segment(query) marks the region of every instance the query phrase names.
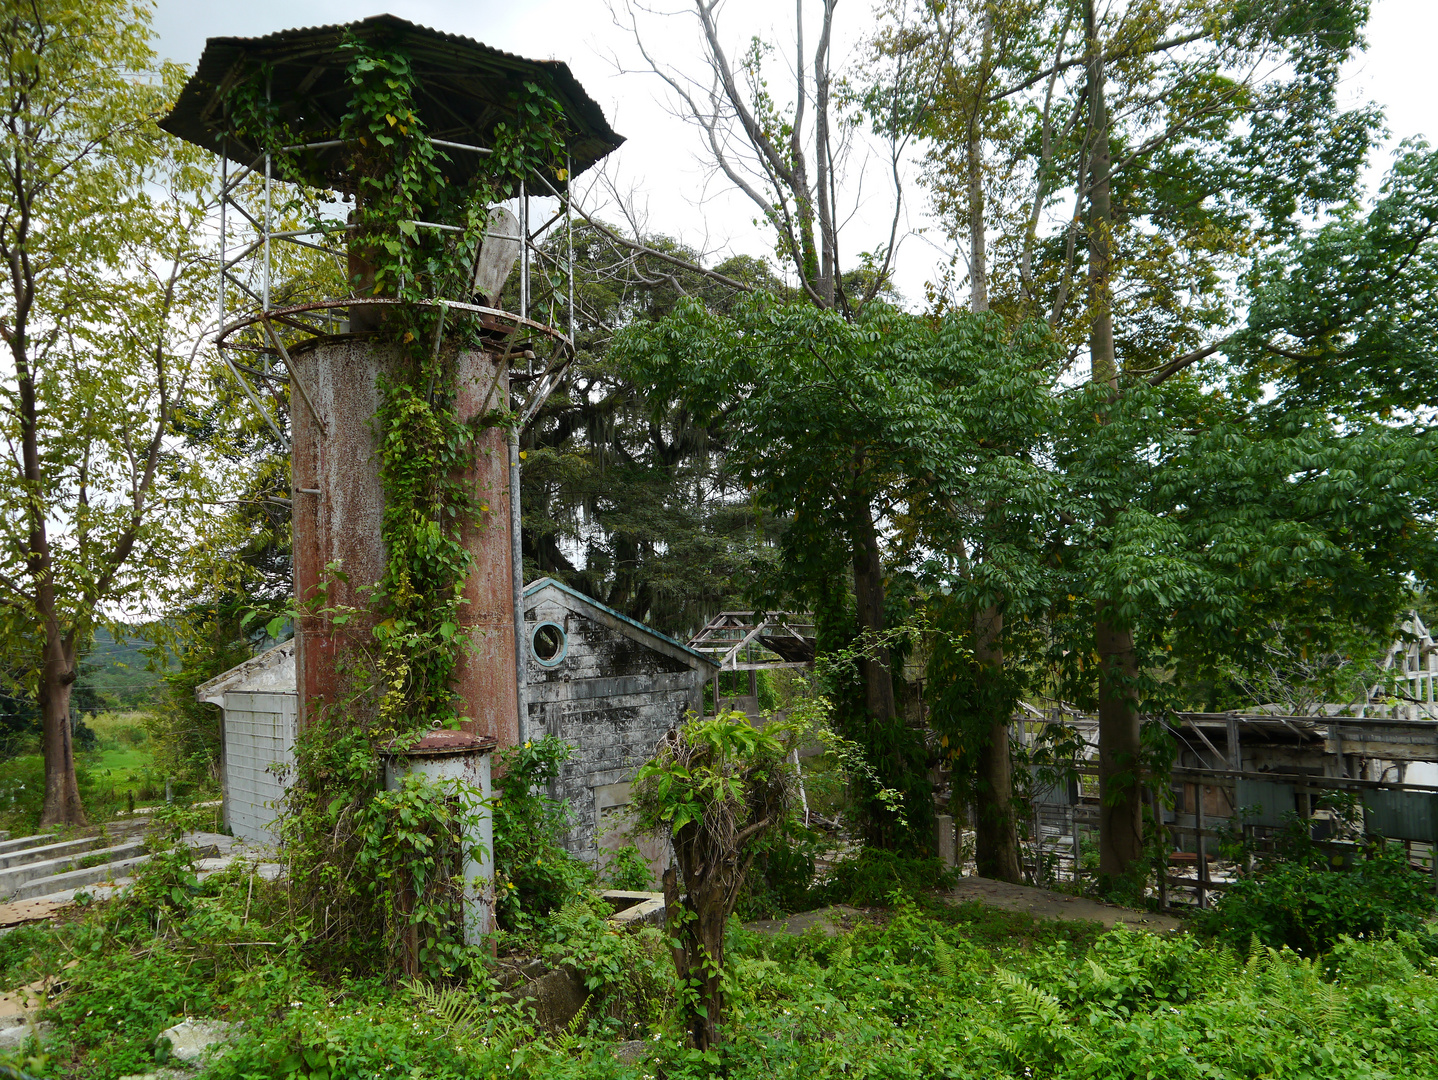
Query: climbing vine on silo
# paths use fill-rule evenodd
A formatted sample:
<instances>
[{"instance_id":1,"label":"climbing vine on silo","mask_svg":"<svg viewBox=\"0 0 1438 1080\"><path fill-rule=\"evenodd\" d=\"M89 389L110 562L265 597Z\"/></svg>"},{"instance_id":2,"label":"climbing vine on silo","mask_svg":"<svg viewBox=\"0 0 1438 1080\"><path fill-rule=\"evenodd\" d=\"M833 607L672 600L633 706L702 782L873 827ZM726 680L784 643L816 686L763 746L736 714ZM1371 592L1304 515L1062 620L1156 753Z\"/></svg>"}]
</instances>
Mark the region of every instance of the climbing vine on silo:
<instances>
[{"instance_id":1,"label":"climbing vine on silo","mask_svg":"<svg viewBox=\"0 0 1438 1080\"><path fill-rule=\"evenodd\" d=\"M501 400L485 415L465 423L457 414L454 364L459 344L474 330L467 319L416 302L467 295L469 267L483 237L491 204L506 196L534 169L563 173L562 111L557 101L538 85L527 81L511 101L515 121L498 124L484 166L462 190L449 183L444 173L445 153L430 140L414 108L415 77L404 51L351 40L348 76L355 90L341 132L352 148L357 192L354 239L373 273L372 293L408 302L388 309L384 332L402 348L405 371L382 382L378 421L382 480L386 501L383 528L389 564L376 592L382 722L401 729L457 719L451 681L466 639L458 632L462 593L473 560L461 536L466 524L481 525L489 505L464 484L482 427L511 421ZM462 234L424 228L416 222L456 224Z\"/></svg>"},{"instance_id":2,"label":"climbing vine on silo","mask_svg":"<svg viewBox=\"0 0 1438 1080\"><path fill-rule=\"evenodd\" d=\"M510 96L507 119L495 124L488 152L466 185L454 185L445 173L451 152L434 144L415 108L417 80L405 48L351 37L342 44L351 94L339 131L349 151L348 175L355 200L347 230L354 295L397 301L377 307L380 339L400 348L400 362L379 385L380 403L375 419L385 504L382 532L387 554L386 570L370 596L376 642L372 672L380 694L380 732L412 730L458 719L451 683L467 638L459 631L464 583L474 566L462 535L466 526L484 527L489 501L466 485L483 428L512 422L507 401L496 398L484 416L461 421L456 405L455 369L459 348L475 344L479 327L471 315L445 308L438 300L468 298L470 271L488 225L490 206L514 194L521 180L538 170L567 181L562 106L545 87L527 80ZM297 147L312 139L306 132L282 129L265 90L269 73L259 68L230 93L230 115L237 131L264 145ZM314 173L302 149L273 155L278 178L303 183Z\"/></svg>"},{"instance_id":3,"label":"climbing vine on silo","mask_svg":"<svg viewBox=\"0 0 1438 1080\"><path fill-rule=\"evenodd\" d=\"M320 937L364 949L377 938L374 928L407 921L430 946L426 963L453 968L455 928L444 924L453 882L437 863L433 875L415 877L416 846L458 836L447 794L424 787L384 796L378 792L379 754L392 740L459 717L452 682L467 639L461 628L464 583L475 567L463 531L484 525L490 506L471 481L484 428L514 422L503 396L493 396L481 416L461 420L456 376L460 349L482 346L477 319L442 302L469 299L471 268L485 236L491 206L514 194L521 180L537 171L567 182L562 107L544 86L527 80L513 94L470 181L457 186L446 176L451 154L431 139L416 109L417 78L403 46L351 38L343 44L350 95L338 129L348 153L346 186L356 198L348 223L313 221L331 235L348 237L352 295L388 302L351 308L367 312L379 346L397 354L381 381L374 420L384 504L382 531L387 565L368 595L374 646L344 660L369 675L355 694L377 693L380 714L372 726L369 708L323 710L301 734L296 750L298 779L289 792L283 829L291 861L292 895L309 909ZM259 68L230 93L229 116L243 142L273 148L334 139L334 133L283 129L267 93L269 73ZM279 180L312 185L318 173L313 155L299 149L273 154L272 167ZM402 912L394 904L396 881L425 894ZM330 610L337 623L352 613Z\"/></svg>"}]
</instances>

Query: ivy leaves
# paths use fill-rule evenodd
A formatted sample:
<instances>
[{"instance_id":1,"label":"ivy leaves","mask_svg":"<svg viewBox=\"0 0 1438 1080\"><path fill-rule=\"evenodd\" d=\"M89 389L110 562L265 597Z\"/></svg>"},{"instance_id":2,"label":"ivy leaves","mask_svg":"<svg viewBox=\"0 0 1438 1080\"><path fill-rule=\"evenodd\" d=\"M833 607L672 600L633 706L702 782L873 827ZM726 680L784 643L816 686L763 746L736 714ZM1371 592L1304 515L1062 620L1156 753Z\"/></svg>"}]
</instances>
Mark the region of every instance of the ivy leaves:
<instances>
[{"instance_id":1,"label":"ivy leaves","mask_svg":"<svg viewBox=\"0 0 1438 1080\"><path fill-rule=\"evenodd\" d=\"M419 77L402 43L371 42L350 34L342 44L351 96L338 130L351 152L350 175L356 200L350 243L367 269L351 283L357 292L411 302L386 311L385 334L399 350L398 361L379 385L379 457L385 504L382 528L388 559L386 573L372 594L381 696L381 728L455 723L458 719L451 682L468 637L460 631L464 584L474 565L463 532L489 509L467 485L482 427L507 419L501 409L479 419L461 418L456 402L456 348L442 348L446 329L452 339L469 340L474 330L463 315L431 306L443 298L469 299L469 268L488 228L490 204L507 196L537 170L563 176L564 133L562 107L544 87L530 80L510 94L511 117L496 124L490 152L467 186L456 187L445 172L450 158L429 136L417 102Z\"/></svg>"}]
</instances>

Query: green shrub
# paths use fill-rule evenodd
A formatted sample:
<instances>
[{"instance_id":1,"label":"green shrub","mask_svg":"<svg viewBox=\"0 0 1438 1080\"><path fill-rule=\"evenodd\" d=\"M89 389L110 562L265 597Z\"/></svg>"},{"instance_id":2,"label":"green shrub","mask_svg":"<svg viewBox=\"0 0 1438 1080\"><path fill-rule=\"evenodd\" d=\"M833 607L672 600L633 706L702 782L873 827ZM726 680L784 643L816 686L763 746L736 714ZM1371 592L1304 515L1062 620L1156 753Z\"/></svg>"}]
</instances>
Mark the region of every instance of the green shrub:
<instances>
[{"instance_id":1,"label":"green shrub","mask_svg":"<svg viewBox=\"0 0 1438 1080\"><path fill-rule=\"evenodd\" d=\"M895 891L915 897L926 890L952 888L957 879L956 871L946 866L939 859L903 856L892 851L875 848L864 848L858 855L839 862L833 866L820 894L827 903L845 903L863 906L886 904Z\"/></svg>"},{"instance_id":2,"label":"green shrub","mask_svg":"<svg viewBox=\"0 0 1438 1080\"><path fill-rule=\"evenodd\" d=\"M13 832L30 832L36 827L43 807L45 778L43 756L29 753L0 763L0 821Z\"/></svg>"},{"instance_id":3,"label":"green shrub","mask_svg":"<svg viewBox=\"0 0 1438 1080\"><path fill-rule=\"evenodd\" d=\"M636 844L630 843L612 852L604 868L604 879L612 889L630 891L651 891L655 884L653 871Z\"/></svg>"},{"instance_id":4,"label":"green shrub","mask_svg":"<svg viewBox=\"0 0 1438 1080\"><path fill-rule=\"evenodd\" d=\"M548 783L558 778L561 765L572 754L569 745L552 735L508 749L499 755L493 802L497 920L505 930L519 930L534 926L534 920L554 912L594 883L593 868L570 855L560 842L573 825L566 802L548 797Z\"/></svg>"},{"instance_id":5,"label":"green shrub","mask_svg":"<svg viewBox=\"0 0 1438 1080\"><path fill-rule=\"evenodd\" d=\"M825 902L815 888L816 856L828 845L823 835L789 820L783 828L765 837L745 884L735 913L743 920L767 918L811 909Z\"/></svg>"},{"instance_id":6,"label":"green shrub","mask_svg":"<svg viewBox=\"0 0 1438 1080\"><path fill-rule=\"evenodd\" d=\"M591 997L583 1017L584 1021L630 1038L643 1035L663 1024L665 1011L673 1005L677 989L663 933L655 927L642 927L633 931L618 931L609 920L612 911L606 902L592 893L570 901L549 919L543 932L544 957L552 967L567 966L577 971Z\"/></svg>"},{"instance_id":7,"label":"green shrub","mask_svg":"<svg viewBox=\"0 0 1438 1080\"><path fill-rule=\"evenodd\" d=\"M1288 947L1312 956L1328 950L1343 936L1375 937L1399 931L1416 931L1434 908L1431 877L1411 871L1402 850L1379 843L1350 869L1333 869L1314 855L1270 861L1253 876L1236 881L1211 909L1199 914L1199 930L1243 950L1253 938L1267 947Z\"/></svg>"}]
</instances>

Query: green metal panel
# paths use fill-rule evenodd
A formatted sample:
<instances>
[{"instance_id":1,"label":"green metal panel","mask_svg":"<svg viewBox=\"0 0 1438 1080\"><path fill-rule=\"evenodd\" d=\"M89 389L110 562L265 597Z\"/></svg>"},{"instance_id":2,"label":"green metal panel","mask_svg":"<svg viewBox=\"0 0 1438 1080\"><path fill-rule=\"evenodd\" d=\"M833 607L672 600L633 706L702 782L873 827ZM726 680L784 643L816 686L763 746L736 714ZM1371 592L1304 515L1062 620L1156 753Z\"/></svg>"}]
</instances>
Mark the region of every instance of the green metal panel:
<instances>
[{"instance_id":1,"label":"green metal panel","mask_svg":"<svg viewBox=\"0 0 1438 1080\"><path fill-rule=\"evenodd\" d=\"M1251 780L1239 777L1236 792L1238 808L1243 811L1257 810L1256 814L1245 814L1244 820L1248 823L1268 827L1280 827L1286 824L1286 815L1297 811L1294 784Z\"/></svg>"},{"instance_id":2,"label":"green metal panel","mask_svg":"<svg viewBox=\"0 0 1438 1080\"><path fill-rule=\"evenodd\" d=\"M1438 794L1427 792L1401 791L1370 791L1363 794L1365 826L1366 833L1381 835L1389 839L1431 842L1438 842Z\"/></svg>"}]
</instances>

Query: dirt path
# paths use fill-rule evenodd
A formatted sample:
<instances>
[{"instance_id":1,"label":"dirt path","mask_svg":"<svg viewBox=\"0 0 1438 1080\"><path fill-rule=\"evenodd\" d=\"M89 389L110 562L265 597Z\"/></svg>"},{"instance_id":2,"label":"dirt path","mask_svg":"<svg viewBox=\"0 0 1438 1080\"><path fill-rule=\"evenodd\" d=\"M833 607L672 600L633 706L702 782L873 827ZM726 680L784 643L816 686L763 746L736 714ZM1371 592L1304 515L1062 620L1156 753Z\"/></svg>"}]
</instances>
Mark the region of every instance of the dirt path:
<instances>
[{"instance_id":1,"label":"dirt path","mask_svg":"<svg viewBox=\"0 0 1438 1080\"><path fill-rule=\"evenodd\" d=\"M1182 920L1172 916L1131 909L1041 888L1013 884L975 876L961 878L957 886L944 897L952 903L976 901L1006 910L1027 914L1044 919L1096 921L1111 929L1120 922L1133 929L1140 928L1162 933L1175 932L1183 926Z\"/></svg>"}]
</instances>

